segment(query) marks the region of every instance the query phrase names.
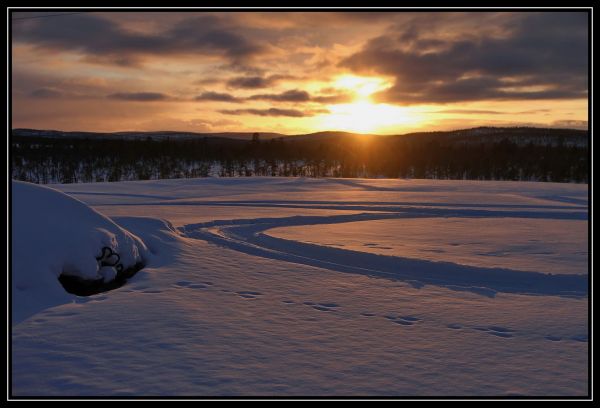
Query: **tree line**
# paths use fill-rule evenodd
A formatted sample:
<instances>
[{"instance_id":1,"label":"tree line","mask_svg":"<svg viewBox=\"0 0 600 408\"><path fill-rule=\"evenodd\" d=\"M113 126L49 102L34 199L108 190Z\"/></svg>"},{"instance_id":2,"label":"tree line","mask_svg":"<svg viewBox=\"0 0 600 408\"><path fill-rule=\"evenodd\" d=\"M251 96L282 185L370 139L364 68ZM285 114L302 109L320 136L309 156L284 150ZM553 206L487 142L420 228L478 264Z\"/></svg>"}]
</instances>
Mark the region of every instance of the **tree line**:
<instances>
[{"instance_id":1,"label":"tree line","mask_svg":"<svg viewBox=\"0 0 600 408\"><path fill-rule=\"evenodd\" d=\"M410 178L571 182L587 183L589 176L589 156L587 143L572 143L563 135L542 143L525 139L515 141L514 135L466 138L446 137L435 134L406 137L391 137L355 135L348 134L317 138L280 138L262 141L257 133L249 141L213 137L155 140L149 138L132 140L124 139L19 136L14 134L11 138L11 178L37 183L70 183L208 177L236 177L259 176L312 177Z\"/></svg>"}]
</instances>

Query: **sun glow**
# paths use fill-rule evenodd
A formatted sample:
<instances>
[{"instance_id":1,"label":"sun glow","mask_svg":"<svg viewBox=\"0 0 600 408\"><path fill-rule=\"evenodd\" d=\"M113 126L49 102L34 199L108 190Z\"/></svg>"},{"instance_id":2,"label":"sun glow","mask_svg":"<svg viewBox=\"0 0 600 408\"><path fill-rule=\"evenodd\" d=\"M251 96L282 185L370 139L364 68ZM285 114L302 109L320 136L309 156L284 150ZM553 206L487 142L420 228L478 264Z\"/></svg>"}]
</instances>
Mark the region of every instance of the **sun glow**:
<instances>
[{"instance_id":1,"label":"sun glow","mask_svg":"<svg viewBox=\"0 0 600 408\"><path fill-rule=\"evenodd\" d=\"M330 114L323 116L321 124L323 128L355 132L369 132L384 131L395 127L399 128L403 125L413 124L417 121L410 117L408 109L385 104L374 104L368 101L360 101L355 103L334 105L329 106Z\"/></svg>"},{"instance_id":2,"label":"sun glow","mask_svg":"<svg viewBox=\"0 0 600 408\"><path fill-rule=\"evenodd\" d=\"M367 99L374 93L389 88L392 84L386 79L378 77L363 77L352 75L343 75L334 80L334 86L340 88L346 89L354 93L358 99Z\"/></svg>"},{"instance_id":3,"label":"sun glow","mask_svg":"<svg viewBox=\"0 0 600 408\"><path fill-rule=\"evenodd\" d=\"M335 87L345 89L354 93L355 97L353 103L331 105L327 107L330 113L322 116L320 126L326 129L356 132L375 132L401 128L403 125L414 124L419 120L410 115L410 109L381 103L374 103L371 99L372 94L389 88L392 84L389 80L377 77L363 77L351 75L344 75L337 78L333 83Z\"/></svg>"}]
</instances>

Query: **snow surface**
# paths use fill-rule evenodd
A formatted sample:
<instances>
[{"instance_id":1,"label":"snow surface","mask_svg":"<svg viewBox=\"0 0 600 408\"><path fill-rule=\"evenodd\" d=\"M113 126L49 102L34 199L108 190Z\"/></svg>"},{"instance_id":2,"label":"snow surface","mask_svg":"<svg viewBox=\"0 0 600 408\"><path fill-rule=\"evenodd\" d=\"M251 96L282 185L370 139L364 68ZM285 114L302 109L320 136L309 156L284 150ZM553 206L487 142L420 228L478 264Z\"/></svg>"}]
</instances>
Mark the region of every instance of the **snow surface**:
<instances>
[{"instance_id":1,"label":"snow surface","mask_svg":"<svg viewBox=\"0 0 600 408\"><path fill-rule=\"evenodd\" d=\"M439 261L449 261L460 264L492 268L509 268L534 272L587 275L588 271L588 257L587 220L535 218L524 218L529 214L521 212L520 217L503 217L501 224L496 217L427 216L379 219L331 224L320 224L309 227L297 226L275 228L266 232L270 236L324 246L329 246L381 255ZM432 240L432 231L436 236Z\"/></svg>"},{"instance_id":2,"label":"snow surface","mask_svg":"<svg viewBox=\"0 0 600 408\"><path fill-rule=\"evenodd\" d=\"M12 303L12 318L13 324L51 306L72 302L76 297L66 292L57 279L62 274L75 276L88 280L102 279L106 282L112 280L116 275L116 268L107 266L100 267L96 258L101 255L101 249L106 246L118 253L125 269L147 258L147 249L141 240L82 202L54 189L24 182L12 181Z\"/></svg>"},{"instance_id":3,"label":"snow surface","mask_svg":"<svg viewBox=\"0 0 600 408\"><path fill-rule=\"evenodd\" d=\"M271 178L207 179L61 185L53 186L93 207L142 240L150 251L148 265L120 289L93 296L60 299L12 327L12 390L15 395L170 395L197 396L259 395L317 395L454 396L487 395L580 396L588 393L587 185L504 182ZM26 229L28 224L13 213L13 231ZM13 250L27 251L28 243L13 238ZM12 192L19 201L19 189Z\"/></svg>"}]
</instances>

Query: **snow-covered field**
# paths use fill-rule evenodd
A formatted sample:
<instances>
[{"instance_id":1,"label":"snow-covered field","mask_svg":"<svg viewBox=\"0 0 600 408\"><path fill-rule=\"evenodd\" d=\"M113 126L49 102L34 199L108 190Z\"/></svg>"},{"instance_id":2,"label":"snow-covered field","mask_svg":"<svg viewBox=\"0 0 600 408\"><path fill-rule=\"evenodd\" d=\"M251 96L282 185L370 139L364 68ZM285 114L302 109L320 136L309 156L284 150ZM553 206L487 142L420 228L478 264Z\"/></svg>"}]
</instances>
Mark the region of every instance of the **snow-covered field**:
<instances>
[{"instance_id":1,"label":"snow-covered field","mask_svg":"<svg viewBox=\"0 0 600 408\"><path fill-rule=\"evenodd\" d=\"M17 396L63 395L298 396L344 395L351 396L585 396L588 391L588 186L569 184L459 181L272 178L209 179L58 185L51 186L91 206L92 210L75 201L66 221L42 222L46 199L37 199L26 208L28 186L13 188L12 393ZM87 268L87 275L105 277L97 267L95 257L105 243L122 248L134 262L141 256L147 266L121 288L85 298L60 292L52 279L69 263L71 272ZM54 246L45 252L39 247L50 238ZM44 296L45 284L58 296ZM65 226L81 236L68 238ZM83 248L84 254L68 252L68 248ZM44 276L44 285L35 284L36 276Z\"/></svg>"}]
</instances>

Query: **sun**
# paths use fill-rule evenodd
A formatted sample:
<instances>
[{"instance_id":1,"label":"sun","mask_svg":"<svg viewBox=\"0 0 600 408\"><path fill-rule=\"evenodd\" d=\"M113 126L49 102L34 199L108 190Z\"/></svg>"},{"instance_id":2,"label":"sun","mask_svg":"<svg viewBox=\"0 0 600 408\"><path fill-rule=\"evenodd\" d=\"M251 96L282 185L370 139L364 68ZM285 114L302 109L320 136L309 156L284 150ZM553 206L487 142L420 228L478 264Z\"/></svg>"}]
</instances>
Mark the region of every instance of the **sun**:
<instances>
[{"instance_id":1,"label":"sun","mask_svg":"<svg viewBox=\"0 0 600 408\"><path fill-rule=\"evenodd\" d=\"M405 125L410 121L406 111L402 108L384 104L374 104L367 101L353 102L355 103L334 105L329 107L330 114L323 116L323 120L322 125L328 129L363 133L368 132L375 132L398 125Z\"/></svg>"},{"instance_id":2,"label":"sun","mask_svg":"<svg viewBox=\"0 0 600 408\"><path fill-rule=\"evenodd\" d=\"M362 133L388 130L395 127L400 128L404 125L416 123L416 118L410 116L410 109L383 103L376 103L371 100L371 94L390 88L392 84L388 79L377 77L364 77L352 75L342 75L334 80L333 85L337 88L342 88L353 93L355 97L354 101L346 104L338 104L326 106L330 114L322 115L320 126L325 129L332 130L339 130Z\"/></svg>"}]
</instances>

